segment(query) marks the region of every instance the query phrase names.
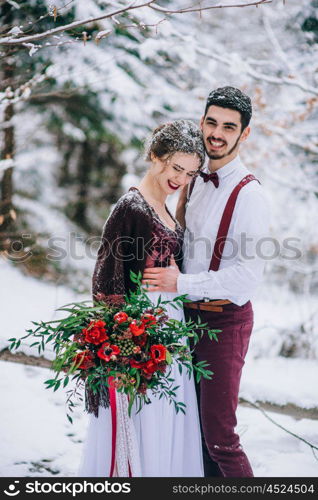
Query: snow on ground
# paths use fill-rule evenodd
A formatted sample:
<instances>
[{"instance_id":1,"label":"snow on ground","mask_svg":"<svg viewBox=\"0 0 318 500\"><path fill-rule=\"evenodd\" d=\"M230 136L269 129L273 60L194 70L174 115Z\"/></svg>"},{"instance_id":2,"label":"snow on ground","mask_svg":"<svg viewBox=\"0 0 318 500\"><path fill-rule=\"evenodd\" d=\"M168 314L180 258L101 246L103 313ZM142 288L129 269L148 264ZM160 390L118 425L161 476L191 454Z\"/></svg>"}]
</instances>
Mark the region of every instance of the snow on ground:
<instances>
[{"instance_id":1,"label":"snow on ground","mask_svg":"<svg viewBox=\"0 0 318 500\"><path fill-rule=\"evenodd\" d=\"M255 357L274 357L278 355L280 351L282 343L282 335L288 335L292 332L303 343L308 342L310 347L308 348L309 356L314 359L318 357L318 309L317 296L313 294L293 294L289 289L287 283L282 283L278 286L268 284L265 279L253 301L254 317L255 322L249 350Z\"/></svg>"},{"instance_id":2,"label":"snow on ground","mask_svg":"<svg viewBox=\"0 0 318 500\"><path fill-rule=\"evenodd\" d=\"M276 357L278 358L258 359L254 359L247 357L241 380L240 396L250 401L254 401L270 402L279 405L285 405L289 403L307 409L318 408L318 365L317 360L310 360ZM316 430L318 435L318 420Z\"/></svg>"},{"instance_id":3,"label":"snow on ground","mask_svg":"<svg viewBox=\"0 0 318 500\"><path fill-rule=\"evenodd\" d=\"M237 413L238 421L238 425L237 430L241 437L241 442L251 462L256 477L318 477L318 453L316 460L308 445L290 435L276 426L265 418L259 410L240 407ZM280 415L270 412L266 413L278 423L290 431L302 437L316 446L318 445L317 430L318 425L316 421L306 419L296 420L291 417L284 415Z\"/></svg>"},{"instance_id":4,"label":"snow on ground","mask_svg":"<svg viewBox=\"0 0 318 500\"><path fill-rule=\"evenodd\" d=\"M91 298L86 296L78 296L66 287L51 285L34 278L23 275L18 269L14 267L8 262L0 259L0 270L1 282L7 285L0 287L0 349L8 345L7 340L12 337L20 337L24 335L26 329L33 327L31 321L50 321L62 315L54 311L62 305L75 301L80 301ZM30 349L26 343L23 343L20 350L28 354L38 355L35 348ZM31 344L32 340L27 342Z\"/></svg>"},{"instance_id":5,"label":"snow on ground","mask_svg":"<svg viewBox=\"0 0 318 500\"><path fill-rule=\"evenodd\" d=\"M45 476L58 475L75 476L80 457L81 447L86 419L82 411L77 411L74 417L74 425L70 424L65 415L65 394L61 391L54 392L45 389L44 381L51 377L52 372L47 369L21 365L2 361L0 365L1 380L0 385L2 396L1 436L0 471L0 476Z\"/></svg>"},{"instance_id":6,"label":"snow on ground","mask_svg":"<svg viewBox=\"0 0 318 500\"><path fill-rule=\"evenodd\" d=\"M8 362L0 362L0 390L4 396L2 400L2 424L0 428L0 440L2 444L0 454L0 476L16 477L21 476L76 476L80 461L82 449L82 442L85 436L87 416L80 407L75 412L73 425L68 422L65 415L65 393L59 390L55 393L44 388L43 382L51 376L48 369L26 366ZM318 464L308 446L273 425L257 410L243 407L238 410L238 431L242 438L242 443L251 461L256 477L318 477ZM275 420L289 430L318 446L317 431L317 421L305 419L297 421L288 416L269 413Z\"/></svg>"}]
</instances>

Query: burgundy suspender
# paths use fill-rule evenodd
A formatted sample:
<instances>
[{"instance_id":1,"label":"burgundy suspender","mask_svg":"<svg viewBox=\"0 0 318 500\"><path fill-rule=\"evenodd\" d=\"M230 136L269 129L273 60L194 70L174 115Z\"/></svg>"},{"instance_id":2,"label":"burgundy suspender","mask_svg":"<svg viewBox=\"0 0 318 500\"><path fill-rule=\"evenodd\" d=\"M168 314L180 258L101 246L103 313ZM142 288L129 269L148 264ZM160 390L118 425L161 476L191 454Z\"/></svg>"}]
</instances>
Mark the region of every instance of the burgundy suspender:
<instances>
[{"instance_id":1,"label":"burgundy suspender","mask_svg":"<svg viewBox=\"0 0 318 500\"><path fill-rule=\"evenodd\" d=\"M234 209L238 195L241 189L252 180L255 180L259 182L254 175L250 174L243 178L240 182L233 190L228 200L223 213L217 235L216 241L214 247L212 258L210 264L209 270L218 271L220 264L226 240Z\"/></svg>"},{"instance_id":2,"label":"burgundy suspender","mask_svg":"<svg viewBox=\"0 0 318 500\"><path fill-rule=\"evenodd\" d=\"M196 177L194 177L191 181L189 187L187 195L187 202L188 202L191 196L192 192L193 191L196 179Z\"/></svg>"}]
</instances>

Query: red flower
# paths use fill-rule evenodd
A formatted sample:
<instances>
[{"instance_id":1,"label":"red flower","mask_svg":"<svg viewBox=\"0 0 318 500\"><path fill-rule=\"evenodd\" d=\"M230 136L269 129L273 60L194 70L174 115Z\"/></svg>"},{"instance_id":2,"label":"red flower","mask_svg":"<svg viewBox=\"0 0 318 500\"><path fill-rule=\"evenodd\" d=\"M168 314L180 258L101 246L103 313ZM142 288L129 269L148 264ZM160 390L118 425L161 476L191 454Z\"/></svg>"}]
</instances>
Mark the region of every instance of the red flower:
<instances>
[{"instance_id":1,"label":"red flower","mask_svg":"<svg viewBox=\"0 0 318 500\"><path fill-rule=\"evenodd\" d=\"M166 351L167 351L166 347L160 344L158 345L152 345L150 349L151 355L152 358L154 362L159 363L166 360Z\"/></svg>"},{"instance_id":2,"label":"red flower","mask_svg":"<svg viewBox=\"0 0 318 500\"><path fill-rule=\"evenodd\" d=\"M145 363L143 362L139 362L132 359L131 361L130 359L130 366L133 368L142 369L144 367Z\"/></svg>"},{"instance_id":3,"label":"red flower","mask_svg":"<svg viewBox=\"0 0 318 500\"><path fill-rule=\"evenodd\" d=\"M131 332L134 336L139 336L143 334L145 330L145 326L143 324L139 325L137 320L132 320L132 321L129 326L129 328Z\"/></svg>"},{"instance_id":4,"label":"red flower","mask_svg":"<svg viewBox=\"0 0 318 500\"><path fill-rule=\"evenodd\" d=\"M84 350L86 351L79 352L73 359L74 362L75 360L75 364L78 365L77 368L84 370L87 370L93 366L95 366L95 364L93 360L93 354L88 350Z\"/></svg>"},{"instance_id":5,"label":"red flower","mask_svg":"<svg viewBox=\"0 0 318 500\"><path fill-rule=\"evenodd\" d=\"M142 319L143 324L147 327L150 327L156 324L157 321L154 315L148 313L144 313L146 314L143 314Z\"/></svg>"},{"instance_id":6,"label":"red flower","mask_svg":"<svg viewBox=\"0 0 318 500\"><path fill-rule=\"evenodd\" d=\"M87 328L82 330L85 336L85 341L89 343L91 343L97 345L105 341L106 340L108 340L108 336L106 334L105 322L101 320L97 320L95 321L91 321Z\"/></svg>"},{"instance_id":7,"label":"red flower","mask_svg":"<svg viewBox=\"0 0 318 500\"><path fill-rule=\"evenodd\" d=\"M108 362L112 359L112 357L117 355L121 352L118 346L105 342L102 345L99 349L97 353L98 357Z\"/></svg>"},{"instance_id":8,"label":"red flower","mask_svg":"<svg viewBox=\"0 0 318 500\"><path fill-rule=\"evenodd\" d=\"M120 324L127 321L128 317L127 313L120 311L114 315L114 321Z\"/></svg>"},{"instance_id":9,"label":"red flower","mask_svg":"<svg viewBox=\"0 0 318 500\"><path fill-rule=\"evenodd\" d=\"M146 378L150 378L153 374L158 368L157 364L152 360L150 360L146 362L143 367L143 371L146 376Z\"/></svg>"}]
</instances>

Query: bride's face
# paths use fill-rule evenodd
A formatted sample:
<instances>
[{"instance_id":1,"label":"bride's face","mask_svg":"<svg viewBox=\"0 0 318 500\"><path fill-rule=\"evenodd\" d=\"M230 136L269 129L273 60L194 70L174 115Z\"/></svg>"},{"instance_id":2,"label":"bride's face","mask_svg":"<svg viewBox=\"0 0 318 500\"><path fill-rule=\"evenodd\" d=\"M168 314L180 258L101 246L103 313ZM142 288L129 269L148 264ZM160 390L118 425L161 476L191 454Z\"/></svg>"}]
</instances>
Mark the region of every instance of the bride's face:
<instances>
[{"instance_id":1,"label":"bride's face","mask_svg":"<svg viewBox=\"0 0 318 500\"><path fill-rule=\"evenodd\" d=\"M152 158L152 170L154 181L158 183L161 189L168 195L187 185L199 172L200 162L199 157L195 154L177 152L170 156L159 158L153 155Z\"/></svg>"}]
</instances>

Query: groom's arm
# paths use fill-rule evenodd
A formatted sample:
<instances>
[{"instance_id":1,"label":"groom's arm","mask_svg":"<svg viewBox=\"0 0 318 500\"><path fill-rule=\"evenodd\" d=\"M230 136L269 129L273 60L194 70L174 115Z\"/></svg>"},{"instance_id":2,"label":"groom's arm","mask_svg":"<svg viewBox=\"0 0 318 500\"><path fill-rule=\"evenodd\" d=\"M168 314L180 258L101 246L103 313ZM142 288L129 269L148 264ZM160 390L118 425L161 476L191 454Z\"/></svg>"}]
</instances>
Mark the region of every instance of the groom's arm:
<instances>
[{"instance_id":1,"label":"groom's arm","mask_svg":"<svg viewBox=\"0 0 318 500\"><path fill-rule=\"evenodd\" d=\"M206 271L195 274L182 274L173 268L153 268L145 270L143 283L151 285L148 291L168 291L195 296L199 299L226 299L240 305L248 301L253 294L260 282L262 277L266 259L265 250L266 243L262 238L268 238L269 213L266 201L259 193L249 192L238 208L237 212L236 237L240 254L233 265L216 271ZM242 246L242 235L245 240L245 247Z\"/></svg>"}]
</instances>

